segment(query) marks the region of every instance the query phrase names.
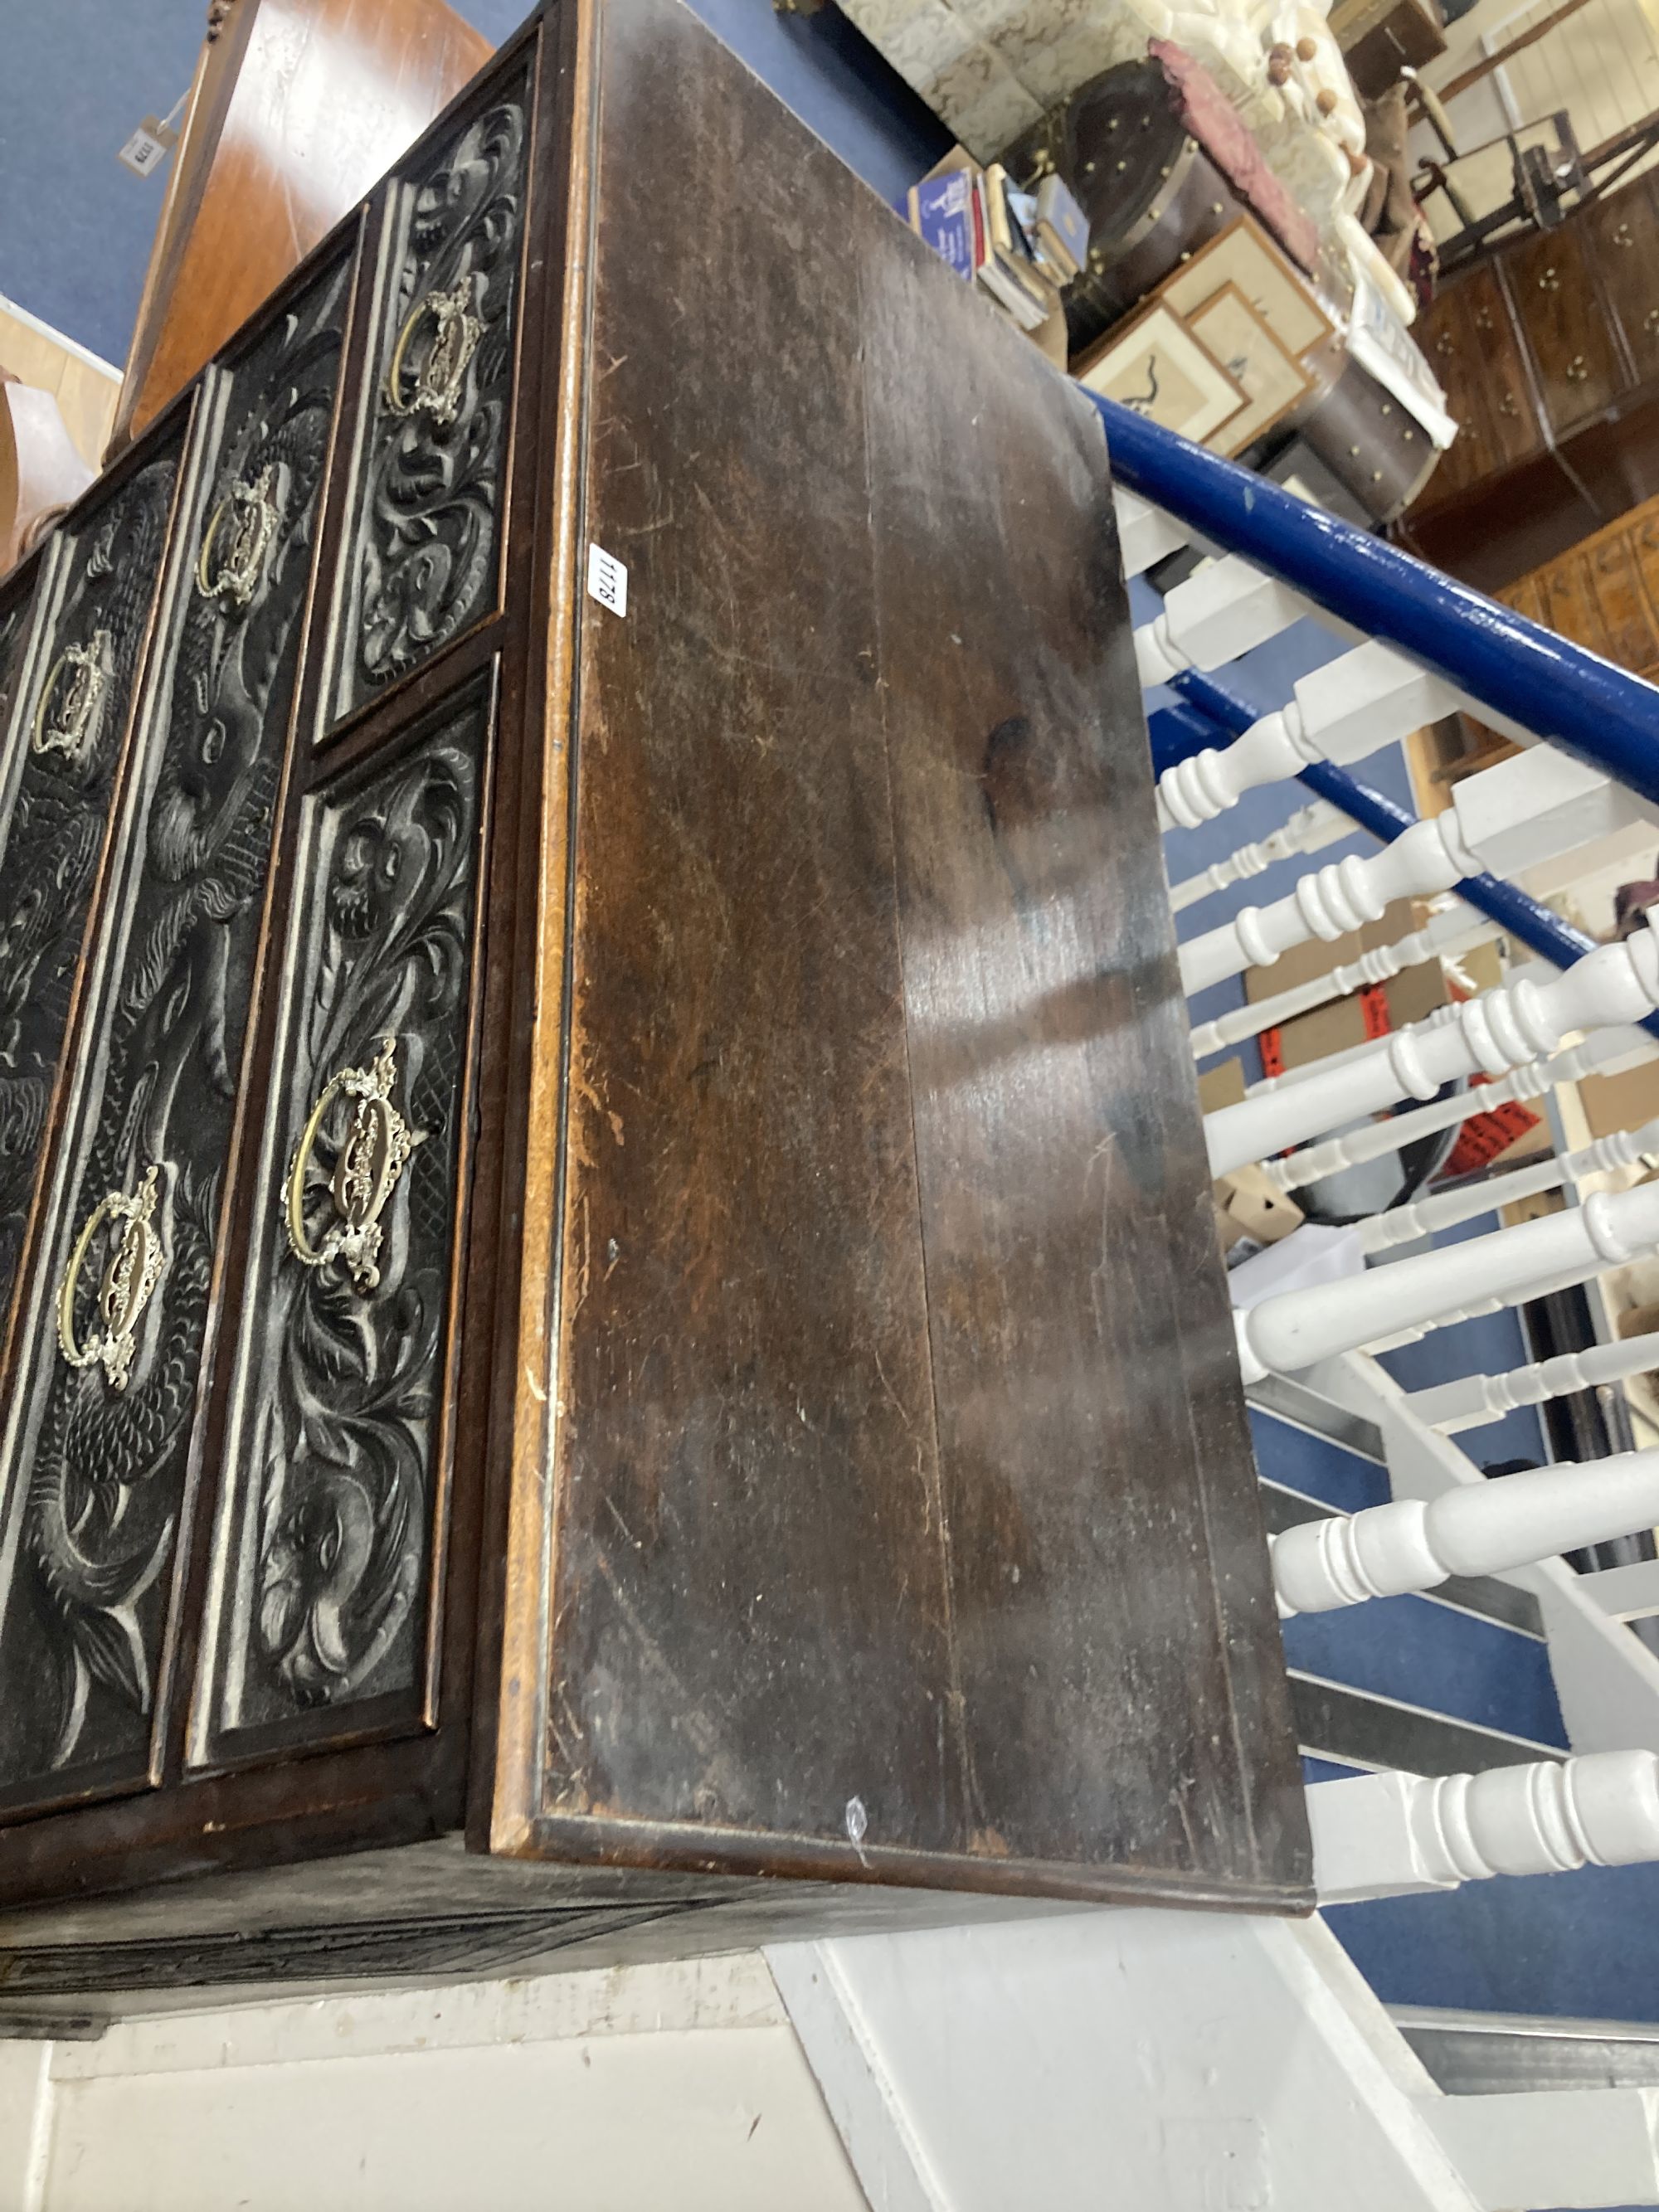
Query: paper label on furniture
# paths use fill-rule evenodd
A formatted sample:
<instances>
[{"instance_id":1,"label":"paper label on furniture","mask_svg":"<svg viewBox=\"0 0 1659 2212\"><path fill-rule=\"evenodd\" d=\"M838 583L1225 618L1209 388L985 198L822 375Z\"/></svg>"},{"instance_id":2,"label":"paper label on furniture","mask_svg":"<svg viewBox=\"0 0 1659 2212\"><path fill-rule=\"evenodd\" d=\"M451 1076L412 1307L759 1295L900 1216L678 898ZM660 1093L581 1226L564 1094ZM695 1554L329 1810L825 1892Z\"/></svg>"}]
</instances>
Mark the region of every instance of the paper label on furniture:
<instances>
[{"instance_id":1,"label":"paper label on furniture","mask_svg":"<svg viewBox=\"0 0 1659 2212\"><path fill-rule=\"evenodd\" d=\"M626 617L628 592L628 571L626 566L595 544L590 544L588 556L587 586L590 596L619 617Z\"/></svg>"}]
</instances>

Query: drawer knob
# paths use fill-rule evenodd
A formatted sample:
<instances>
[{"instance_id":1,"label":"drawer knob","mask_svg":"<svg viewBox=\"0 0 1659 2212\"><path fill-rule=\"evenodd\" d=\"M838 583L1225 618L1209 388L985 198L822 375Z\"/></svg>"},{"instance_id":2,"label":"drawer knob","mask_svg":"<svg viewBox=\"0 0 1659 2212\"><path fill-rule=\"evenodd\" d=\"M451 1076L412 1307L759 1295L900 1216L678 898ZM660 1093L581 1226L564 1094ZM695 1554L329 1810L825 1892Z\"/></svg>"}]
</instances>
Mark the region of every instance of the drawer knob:
<instances>
[{"instance_id":1,"label":"drawer knob","mask_svg":"<svg viewBox=\"0 0 1659 2212\"><path fill-rule=\"evenodd\" d=\"M124 1392L130 1378L137 1324L166 1265L167 1255L153 1222L159 1186L159 1169L152 1164L135 1194L110 1193L101 1199L81 1231L59 1285L57 1304L57 1327L60 1348L66 1362L76 1370L100 1365L112 1390ZM122 1224L100 1284L95 1303L101 1325L82 1344L76 1337L75 1308L80 1277L94 1237L107 1223Z\"/></svg>"},{"instance_id":2,"label":"drawer knob","mask_svg":"<svg viewBox=\"0 0 1659 2212\"><path fill-rule=\"evenodd\" d=\"M1584 356L1579 355L1572 357L1566 367L1565 374L1569 382L1582 383L1587 380L1589 373Z\"/></svg>"},{"instance_id":3,"label":"drawer knob","mask_svg":"<svg viewBox=\"0 0 1659 2212\"><path fill-rule=\"evenodd\" d=\"M250 605L258 585L282 514L276 464L266 465L254 483L237 482L216 506L204 531L195 574L198 588L203 597L221 601L229 611L242 612Z\"/></svg>"},{"instance_id":4,"label":"drawer knob","mask_svg":"<svg viewBox=\"0 0 1659 2212\"><path fill-rule=\"evenodd\" d=\"M1649 310L1644 318L1643 327L1644 331L1650 333L1659 330L1659 306Z\"/></svg>"},{"instance_id":5,"label":"drawer knob","mask_svg":"<svg viewBox=\"0 0 1659 2212\"><path fill-rule=\"evenodd\" d=\"M1519 410L1513 393L1505 389L1498 404L1498 413L1507 418L1514 418L1518 416Z\"/></svg>"},{"instance_id":6,"label":"drawer knob","mask_svg":"<svg viewBox=\"0 0 1659 2212\"><path fill-rule=\"evenodd\" d=\"M1613 242L1617 247L1627 249L1634 246L1635 241L1629 222L1621 222L1617 227L1613 234Z\"/></svg>"},{"instance_id":7,"label":"drawer knob","mask_svg":"<svg viewBox=\"0 0 1659 2212\"><path fill-rule=\"evenodd\" d=\"M1558 292L1560 288L1559 273L1553 265L1542 271L1537 280L1538 289L1553 293Z\"/></svg>"},{"instance_id":8,"label":"drawer knob","mask_svg":"<svg viewBox=\"0 0 1659 2212\"><path fill-rule=\"evenodd\" d=\"M447 291L432 290L413 308L401 327L387 370L386 402L393 413L407 416L424 412L440 425L453 422L459 410L468 367L483 331L483 322L471 312L471 279L464 272ZM410 360L415 340L428 321L433 326L431 340L416 364ZM412 389L408 384L413 368Z\"/></svg>"},{"instance_id":9,"label":"drawer knob","mask_svg":"<svg viewBox=\"0 0 1659 2212\"><path fill-rule=\"evenodd\" d=\"M1483 307L1477 312L1475 318L1475 327L1484 332L1490 332L1493 327L1491 313L1488 308Z\"/></svg>"},{"instance_id":10,"label":"drawer knob","mask_svg":"<svg viewBox=\"0 0 1659 2212\"><path fill-rule=\"evenodd\" d=\"M85 646L71 645L58 655L42 685L31 729L31 750L40 757L58 752L73 764L78 763L88 748L109 681L110 633L100 628Z\"/></svg>"},{"instance_id":11,"label":"drawer knob","mask_svg":"<svg viewBox=\"0 0 1659 2212\"><path fill-rule=\"evenodd\" d=\"M379 1055L368 1068L348 1067L331 1076L313 1106L288 1172L284 1214L289 1248L301 1263L314 1269L341 1259L358 1291L367 1294L380 1284L378 1257L382 1242L381 1215L414 1149L424 1141L428 1133L411 1129L391 1101L396 1076L396 1036L386 1036ZM340 1096L355 1102L327 1188L337 1218L315 1243L305 1219L307 1176L325 1117Z\"/></svg>"},{"instance_id":12,"label":"drawer knob","mask_svg":"<svg viewBox=\"0 0 1659 2212\"><path fill-rule=\"evenodd\" d=\"M1443 332L1435 341L1435 352L1441 357L1449 359L1452 357L1455 350L1454 342L1449 332Z\"/></svg>"}]
</instances>

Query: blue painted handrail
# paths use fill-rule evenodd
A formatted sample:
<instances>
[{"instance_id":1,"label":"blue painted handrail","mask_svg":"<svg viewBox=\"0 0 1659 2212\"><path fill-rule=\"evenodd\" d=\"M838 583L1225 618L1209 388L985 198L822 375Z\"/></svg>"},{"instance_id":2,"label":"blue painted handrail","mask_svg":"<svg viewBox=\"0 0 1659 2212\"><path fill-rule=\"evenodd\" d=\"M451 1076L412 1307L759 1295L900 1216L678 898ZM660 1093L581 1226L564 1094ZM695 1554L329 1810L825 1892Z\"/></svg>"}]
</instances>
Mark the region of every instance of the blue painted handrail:
<instances>
[{"instance_id":1,"label":"blue painted handrail","mask_svg":"<svg viewBox=\"0 0 1659 2212\"><path fill-rule=\"evenodd\" d=\"M1350 628L1394 644L1486 708L1571 751L1659 805L1659 689L1486 598L1381 540L1095 392L1088 392L1104 420L1113 471L1119 482L1163 508L1197 534L1271 574Z\"/></svg>"},{"instance_id":2,"label":"blue painted handrail","mask_svg":"<svg viewBox=\"0 0 1659 2212\"><path fill-rule=\"evenodd\" d=\"M1158 773L1209 745L1227 745L1260 718L1257 710L1213 677L1188 672L1175 679L1183 698L1150 717ZM1540 957L1564 969L1594 948L1595 941L1517 886L1486 872L1460 881L1456 894ZM1298 777L1307 788L1339 807L1382 842L1388 843L1414 825L1417 818L1401 805L1329 763L1313 763ZM1659 1014L1644 1024L1659 1036Z\"/></svg>"}]
</instances>

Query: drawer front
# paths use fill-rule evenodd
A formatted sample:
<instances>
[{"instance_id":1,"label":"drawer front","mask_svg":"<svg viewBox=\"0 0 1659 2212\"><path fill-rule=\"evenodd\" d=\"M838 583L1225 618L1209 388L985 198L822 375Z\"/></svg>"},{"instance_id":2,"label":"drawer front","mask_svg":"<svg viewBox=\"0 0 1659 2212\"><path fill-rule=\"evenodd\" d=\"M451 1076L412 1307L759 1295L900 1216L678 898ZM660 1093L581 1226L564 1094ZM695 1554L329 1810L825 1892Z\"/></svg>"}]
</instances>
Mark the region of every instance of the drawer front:
<instances>
[{"instance_id":1,"label":"drawer front","mask_svg":"<svg viewBox=\"0 0 1659 2212\"><path fill-rule=\"evenodd\" d=\"M1625 532L1607 541L1589 556L1595 593L1605 628L1606 642L1602 649L1619 665L1640 674L1659 658L1659 622L1644 582L1634 535Z\"/></svg>"},{"instance_id":2,"label":"drawer front","mask_svg":"<svg viewBox=\"0 0 1659 2212\"><path fill-rule=\"evenodd\" d=\"M1530 386L1502 288L1492 269L1482 269L1457 282L1436 301L1418 335L1426 358L1446 392L1449 410L1461 431L1431 480L1424 506L1431 507L1539 451L1543 441Z\"/></svg>"},{"instance_id":3,"label":"drawer front","mask_svg":"<svg viewBox=\"0 0 1659 2212\"><path fill-rule=\"evenodd\" d=\"M487 672L410 744L354 766L305 801L297 877L240 1332L234 1355L206 1642L207 1669L192 1720L191 1759L216 1765L269 1748L418 1724L431 1716L434 1650L429 1630L443 1519L453 1292L459 1235L484 784L491 710Z\"/></svg>"},{"instance_id":4,"label":"drawer front","mask_svg":"<svg viewBox=\"0 0 1659 2212\"><path fill-rule=\"evenodd\" d=\"M390 194L377 290L377 329L368 369L369 395L346 544L329 721L337 721L378 696L495 608L499 599L503 488L515 358L526 192L529 78L523 75L503 88Z\"/></svg>"},{"instance_id":5,"label":"drawer front","mask_svg":"<svg viewBox=\"0 0 1659 2212\"><path fill-rule=\"evenodd\" d=\"M36 1188L55 1080L82 957L88 914L104 850L112 795L126 739L133 686L157 590L179 463L176 438L85 516L55 554L40 587L44 617L26 654L21 627L13 644L11 728L4 729L5 785L0 800L0 1346L9 1332L24 1230Z\"/></svg>"},{"instance_id":6,"label":"drawer front","mask_svg":"<svg viewBox=\"0 0 1659 2212\"><path fill-rule=\"evenodd\" d=\"M1603 410L1628 385L1607 309L1599 294L1583 245L1571 226L1535 237L1503 258L1504 273L1536 374L1547 417L1559 433Z\"/></svg>"},{"instance_id":7,"label":"drawer front","mask_svg":"<svg viewBox=\"0 0 1659 2212\"><path fill-rule=\"evenodd\" d=\"M1595 591L1589 559L1582 554L1572 554L1551 565L1541 579L1544 623L1559 635L1605 656L1607 649L1607 630Z\"/></svg>"},{"instance_id":8,"label":"drawer front","mask_svg":"<svg viewBox=\"0 0 1659 2212\"><path fill-rule=\"evenodd\" d=\"M1659 380L1659 205L1651 180L1643 180L1597 204L1583 217L1613 312L1631 356L1638 383Z\"/></svg>"},{"instance_id":9,"label":"drawer front","mask_svg":"<svg viewBox=\"0 0 1659 2212\"><path fill-rule=\"evenodd\" d=\"M140 1784L149 1771L151 1719L216 1259L225 1176L310 573L314 520L330 442L351 262L342 254L314 278L208 389L218 415L210 465L200 471L181 544L184 573L137 726L143 756L123 806L88 1010L55 1164L53 1205L29 1287L5 1449L9 1577L0 1594L0 1680L16 1686L0 1745L0 1796L25 1806Z\"/></svg>"}]
</instances>

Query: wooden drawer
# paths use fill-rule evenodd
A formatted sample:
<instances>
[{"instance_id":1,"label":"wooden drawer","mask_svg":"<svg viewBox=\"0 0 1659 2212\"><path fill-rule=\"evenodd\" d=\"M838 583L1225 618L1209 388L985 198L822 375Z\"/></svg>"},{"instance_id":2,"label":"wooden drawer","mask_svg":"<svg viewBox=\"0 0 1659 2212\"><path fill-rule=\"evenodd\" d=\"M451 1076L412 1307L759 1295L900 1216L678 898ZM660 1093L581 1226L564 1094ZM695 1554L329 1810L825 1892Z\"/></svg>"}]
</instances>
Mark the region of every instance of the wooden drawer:
<instances>
[{"instance_id":1,"label":"wooden drawer","mask_svg":"<svg viewBox=\"0 0 1659 2212\"><path fill-rule=\"evenodd\" d=\"M1613 315L1627 349L1637 381L1644 384L1659 379L1659 195L1653 180L1645 179L1597 204L1583 218Z\"/></svg>"},{"instance_id":2,"label":"wooden drawer","mask_svg":"<svg viewBox=\"0 0 1659 2212\"><path fill-rule=\"evenodd\" d=\"M1635 532L1620 533L1592 549L1587 556L1595 599L1605 629L1605 643L1599 648L1621 666L1643 673L1659 656L1659 618L1644 580Z\"/></svg>"},{"instance_id":3,"label":"wooden drawer","mask_svg":"<svg viewBox=\"0 0 1659 2212\"><path fill-rule=\"evenodd\" d=\"M1547 420L1559 434L1601 412L1630 384L1617 337L1579 231L1571 225L1537 236L1504 254L1501 264L1505 284L1528 350Z\"/></svg>"},{"instance_id":4,"label":"wooden drawer","mask_svg":"<svg viewBox=\"0 0 1659 2212\"><path fill-rule=\"evenodd\" d=\"M1446 392L1449 410L1462 427L1459 437L1446 453L1428 487L1425 507L1436 506L1486 477L1537 453L1544 443L1528 376L1502 288L1493 270L1485 267L1450 285L1433 303L1418 335L1426 357Z\"/></svg>"},{"instance_id":5,"label":"wooden drawer","mask_svg":"<svg viewBox=\"0 0 1659 2212\"><path fill-rule=\"evenodd\" d=\"M653 1928L662 1949L939 1914L926 1891L1297 1909L1312 1903L1304 1800L1188 1039L1097 414L800 126L678 0L587 0L542 11L197 386L166 549L114 572L157 599L61 1066L1 1387L0 1980L31 1996L246 1978L252 1950L207 1941L175 1876L240 1870L264 1978L447 1969ZM150 1942L33 1944L19 1908L128 1887ZM128 473L70 516L57 574L103 590L86 534ZM331 1946L327 1899L349 1899L356 1934ZM372 1883L332 1863L375 1846Z\"/></svg>"}]
</instances>

